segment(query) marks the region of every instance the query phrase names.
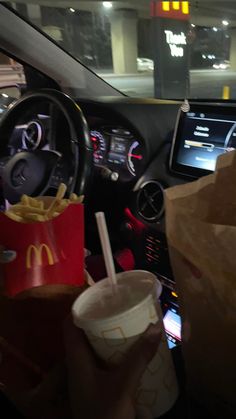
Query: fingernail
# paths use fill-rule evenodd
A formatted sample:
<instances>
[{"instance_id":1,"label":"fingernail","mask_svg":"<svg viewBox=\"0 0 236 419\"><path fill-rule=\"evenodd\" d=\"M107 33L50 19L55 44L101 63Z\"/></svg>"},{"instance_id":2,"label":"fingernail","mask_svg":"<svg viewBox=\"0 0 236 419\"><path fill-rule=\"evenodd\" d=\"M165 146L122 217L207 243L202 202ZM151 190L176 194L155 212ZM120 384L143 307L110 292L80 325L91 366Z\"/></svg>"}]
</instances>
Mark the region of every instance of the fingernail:
<instances>
[{"instance_id":1,"label":"fingernail","mask_svg":"<svg viewBox=\"0 0 236 419\"><path fill-rule=\"evenodd\" d=\"M159 323L154 325L152 324L150 325L144 334L144 338L148 340L149 342L154 343L159 339L162 333L162 329Z\"/></svg>"}]
</instances>

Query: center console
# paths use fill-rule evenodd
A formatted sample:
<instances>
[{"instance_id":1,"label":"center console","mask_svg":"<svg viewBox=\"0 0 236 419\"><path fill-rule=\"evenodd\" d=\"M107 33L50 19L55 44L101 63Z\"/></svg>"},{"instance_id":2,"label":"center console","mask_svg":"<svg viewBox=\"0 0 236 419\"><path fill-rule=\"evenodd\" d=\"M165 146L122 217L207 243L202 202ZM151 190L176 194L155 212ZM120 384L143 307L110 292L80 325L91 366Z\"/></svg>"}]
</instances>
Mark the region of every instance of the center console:
<instances>
[{"instance_id":1,"label":"center console","mask_svg":"<svg viewBox=\"0 0 236 419\"><path fill-rule=\"evenodd\" d=\"M190 104L190 109L186 112L180 109L178 115L175 128L170 156L169 169L170 173L176 177L186 182L197 179L205 175L213 173L215 169L218 156L236 149L236 106L223 106L199 104ZM179 345L181 341L181 326L178 303L178 297L176 291L174 278L171 269L166 238L164 232L162 233L155 227L152 229L148 229L144 237L144 251L146 263L146 269L151 271L156 274L163 286L163 290L161 299L164 317L164 324L168 341L169 347L172 348Z\"/></svg>"},{"instance_id":2,"label":"center console","mask_svg":"<svg viewBox=\"0 0 236 419\"><path fill-rule=\"evenodd\" d=\"M144 249L146 269L154 273L163 286L163 289L161 297L161 302L163 314L163 318L168 344L170 349L181 344L181 321L180 317L174 278L173 278L166 239L164 235L158 234L154 231L152 233L148 230L144 238L145 247Z\"/></svg>"}]
</instances>

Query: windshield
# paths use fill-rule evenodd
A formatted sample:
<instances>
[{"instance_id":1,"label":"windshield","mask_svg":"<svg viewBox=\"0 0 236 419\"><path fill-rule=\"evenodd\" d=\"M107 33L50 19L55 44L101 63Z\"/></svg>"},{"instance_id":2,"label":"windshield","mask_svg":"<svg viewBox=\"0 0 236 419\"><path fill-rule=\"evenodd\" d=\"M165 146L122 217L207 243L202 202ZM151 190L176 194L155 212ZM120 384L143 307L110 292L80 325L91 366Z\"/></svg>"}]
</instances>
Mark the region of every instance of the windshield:
<instances>
[{"instance_id":1,"label":"windshield","mask_svg":"<svg viewBox=\"0 0 236 419\"><path fill-rule=\"evenodd\" d=\"M23 1L8 2L17 12L37 26L68 52L110 84L127 95L136 97L179 98L190 97L188 98L223 99L236 98L236 1L205 1L181 2L138 0L132 1L56 1L36 1L32 4L27 0Z\"/></svg>"}]
</instances>

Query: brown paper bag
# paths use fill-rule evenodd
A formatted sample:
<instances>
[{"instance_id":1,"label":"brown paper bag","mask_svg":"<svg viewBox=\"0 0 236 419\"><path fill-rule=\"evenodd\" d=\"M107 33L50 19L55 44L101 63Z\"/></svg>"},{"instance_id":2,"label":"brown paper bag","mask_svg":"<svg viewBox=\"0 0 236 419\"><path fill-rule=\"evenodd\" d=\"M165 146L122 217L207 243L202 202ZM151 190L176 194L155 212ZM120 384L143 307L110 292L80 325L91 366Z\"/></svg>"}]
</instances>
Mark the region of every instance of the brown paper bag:
<instances>
[{"instance_id":1,"label":"brown paper bag","mask_svg":"<svg viewBox=\"0 0 236 419\"><path fill-rule=\"evenodd\" d=\"M215 417L226 418L236 418L236 412L236 151L218 157L216 172L197 181L172 188L166 190L165 200L166 210L166 230L172 266L176 282L182 320L182 346L185 363L188 389L194 398L205 405Z\"/></svg>"}]
</instances>

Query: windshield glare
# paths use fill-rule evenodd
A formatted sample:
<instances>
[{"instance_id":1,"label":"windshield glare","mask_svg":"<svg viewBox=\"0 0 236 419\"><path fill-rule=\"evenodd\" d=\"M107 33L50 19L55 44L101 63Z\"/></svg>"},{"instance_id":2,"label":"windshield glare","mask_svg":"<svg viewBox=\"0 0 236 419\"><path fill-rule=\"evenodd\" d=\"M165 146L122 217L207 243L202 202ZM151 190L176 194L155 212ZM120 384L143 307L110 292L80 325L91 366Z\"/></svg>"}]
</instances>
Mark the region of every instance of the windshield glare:
<instances>
[{"instance_id":1,"label":"windshield glare","mask_svg":"<svg viewBox=\"0 0 236 419\"><path fill-rule=\"evenodd\" d=\"M38 27L68 52L107 82L127 95L136 97L181 98L227 99L236 97L236 1L203 1L181 2L137 0L132 1L61 1L57 2L48 0L31 4L27 1L8 2L18 13Z\"/></svg>"}]
</instances>

